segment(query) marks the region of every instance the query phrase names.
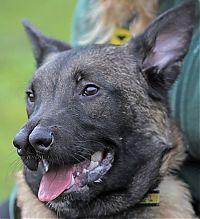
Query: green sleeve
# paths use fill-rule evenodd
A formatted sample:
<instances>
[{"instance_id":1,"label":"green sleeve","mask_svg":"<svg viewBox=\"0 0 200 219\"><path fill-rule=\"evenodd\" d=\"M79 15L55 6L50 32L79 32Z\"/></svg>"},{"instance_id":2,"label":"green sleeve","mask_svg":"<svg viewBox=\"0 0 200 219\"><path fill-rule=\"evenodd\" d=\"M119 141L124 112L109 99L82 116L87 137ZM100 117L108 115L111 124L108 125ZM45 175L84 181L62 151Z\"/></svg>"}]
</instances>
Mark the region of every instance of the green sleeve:
<instances>
[{"instance_id":1,"label":"green sleeve","mask_svg":"<svg viewBox=\"0 0 200 219\"><path fill-rule=\"evenodd\" d=\"M172 111L179 125L183 131L186 137L186 141L188 144L188 150L191 156L196 160L200 161L200 28L195 33L193 37L192 43L189 51L184 61L183 65L181 69L181 73L179 78L176 82L171 91L171 105Z\"/></svg>"},{"instance_id":2,"label":"green sleeve","mask_svg":"<svg viewBox=\"0 0 200 219\"><path fill-rule=\"evenodd\" d=\"M196 21L192 40L190 48L188 53L183 62L180 75L178 79L174 85L171 90L170 95L171 106L172 112L178 124L181 128L184 133L185 139L188 146L188 151L193 159L200 161L200 0L198 0L196 6ZM159 14L166 10L182 2L182 0L172 0L166 1L160 0L159 5L160 9Z\"/></svg>"},{"instance_id":3,"label":"green sleeve","mask_svg":"<svg viewBox=\"0 0 200 219\"><path fill-rule=\"evenodd\" d=\"M78 42L81 36L86 33L86 32L90 27L90 25L89 24L85 22L86 18L86 14L88 13L89 7L89 0L80 0L76 2L78 3L77 4L76 9L74 15L72 31L72 36L71 43L73 47L77 47L78 46Z\"/></svg>"},{"instance_id":4,"label":"green sleeve","mask_svg":"<svg viewBox=\"0 0 200 219\"><path fill-rule=\"evenodd\" d=\"M74 19L72 29L72 36L71 43L73 47L78 47L82 46L79 43L79 42L82 36L89 32L90 32L91 29L94 29L95 25L96 25L95 20L90 18L88 15L95 5L96 2L95 1L87 0L78 0L74 16Z\"/></svg>"},{"instance_id":5,"label":"green sleeve","mask_svg":"<svg viewBox=\"0 0 200 219\"><path fill-rule=\"evenodd\" d=\"M194 200L200 203L200 150L200 0L198 0L196 10L196 22L195 26L192 40L190 48L188 53L183 62L180 74L178 79L172 88L170 92L170 96L171 108L173 114L177 122L181 128L184 133L185 139L188 147L187 150L190 155L188 161L183 164L180 174L182 177L188 184L191 189ZM176 5L182 1L180 0L171 0L167 1L161 0L160 3L160 13Z\"/></svg>"}]
</instances>

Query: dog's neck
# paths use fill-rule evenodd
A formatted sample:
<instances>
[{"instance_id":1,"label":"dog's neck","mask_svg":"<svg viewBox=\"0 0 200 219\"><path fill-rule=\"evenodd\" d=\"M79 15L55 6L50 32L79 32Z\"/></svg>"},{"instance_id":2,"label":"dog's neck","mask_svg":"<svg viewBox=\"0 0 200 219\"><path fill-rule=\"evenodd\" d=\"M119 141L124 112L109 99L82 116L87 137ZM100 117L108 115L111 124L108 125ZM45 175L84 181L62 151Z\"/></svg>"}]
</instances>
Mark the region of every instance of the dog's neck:
<instances>
[{"instance_id":1,"label":"dog's neck","mask_svg":"<svg viewBox=\"0 0 200 219\"><path fill-rule=\"evenodd\" d=\"M155 206L149 206L144 203L133 207L123 212L113 216L103 217L106 219L112 219L110 218L121 219L122 217L131 218L169 218L174 217L175 214L177 218L190 218L194 217L194 213L191 206L190 201L191 197L189 192L186 187L186 185L175 177L171 175L171 176L164 177L163 181L160 184L158 188L160 191L160 201L159 205ZM32 192L26 182L22 172L17 173L17 204L21 210L21 218L32 218L30 217L39 218L57 218L57 215L43 205ZM158 200L153 199L154 202L158 202ZM182 209L185 205L184 210Z\"/></svg>"}]
</instances>

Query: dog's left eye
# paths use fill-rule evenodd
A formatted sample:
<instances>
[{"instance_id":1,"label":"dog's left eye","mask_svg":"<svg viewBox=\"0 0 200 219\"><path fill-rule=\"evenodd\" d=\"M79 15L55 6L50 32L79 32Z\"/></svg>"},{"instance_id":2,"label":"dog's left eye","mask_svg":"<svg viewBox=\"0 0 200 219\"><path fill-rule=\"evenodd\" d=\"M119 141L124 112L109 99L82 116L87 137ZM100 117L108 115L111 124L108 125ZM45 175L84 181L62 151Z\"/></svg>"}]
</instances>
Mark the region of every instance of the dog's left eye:
<instances>
[{"instance_id":1,"label":"dog's left eye","mask_svg":"<svg viewBox=\"0 0 200 219\"><path fill-rule=\"evenodd\" d=\"M81 96L91 96L97 94L97 93L99 90L99 89L96 85L90 84L86 86L83 90L81 94L83 95Z\"/></svg>"},{"instance_id":2,"label":"dog's left eye","mask_svg":"<svg viewBox=\"0 0 200 219\"><path fill-rule=\"evenodd\" d=\"M35 97L33 91L29 90L27 91L26 92L27 98L29 102L33 103L35 101Z\"/></svg>"}]
</instances>

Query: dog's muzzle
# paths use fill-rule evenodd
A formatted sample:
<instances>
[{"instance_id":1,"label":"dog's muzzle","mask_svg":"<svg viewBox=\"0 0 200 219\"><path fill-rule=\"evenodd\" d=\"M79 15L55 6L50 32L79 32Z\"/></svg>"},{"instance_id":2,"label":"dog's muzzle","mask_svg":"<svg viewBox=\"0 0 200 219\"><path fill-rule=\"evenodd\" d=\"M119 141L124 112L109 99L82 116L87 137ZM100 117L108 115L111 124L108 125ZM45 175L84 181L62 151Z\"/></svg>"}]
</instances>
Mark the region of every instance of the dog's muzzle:
<instances>
[{"instance_id":1,"label":"dog's muzzle","mask_svg":"<svg viewBox=\"0 0 200 219\"><path fill-rule=\"evenodd\" d=\"M54 140L53 135L53 133L47 128L41 126L37 126L30 132L29 133L25 126L17 133L13 141L14 146L17 148L17 152L21 157L30 156L34 155L34 156L38 155L40 156L47 155ZM29 168L32 169L36 169L34 168Z\"/></svg>"}]
</instances>

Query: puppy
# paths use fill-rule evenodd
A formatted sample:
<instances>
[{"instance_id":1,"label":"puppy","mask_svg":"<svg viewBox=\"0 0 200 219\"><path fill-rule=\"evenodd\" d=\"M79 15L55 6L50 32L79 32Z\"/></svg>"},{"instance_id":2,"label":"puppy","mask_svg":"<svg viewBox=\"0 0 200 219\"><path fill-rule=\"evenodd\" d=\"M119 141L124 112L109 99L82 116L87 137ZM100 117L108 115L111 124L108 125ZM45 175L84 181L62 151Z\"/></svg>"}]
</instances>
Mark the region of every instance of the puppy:
<instances>
[{"instance_id":1,"label":"puppy","mask_svg":"<svg viewBox=\"0 0 200 219\"><path fill-rule=\"evenodd\" d=\"M34 52L37 68L27 88L26 95L28 121L17 134L14 140L15 147L24 164L24 171L18 175L18 204L21 210L21 218L32 217L90 218L191 218L195 216L192 208L190 194L186 186L174 173L180 166L185 156L181 134L173 121L168 105L167 97L169 89L177 77L181 63L190 45L194 20L195 8L195 1L188 1L182 5L163 14L153 21L141 35L130 40L128 44L122 46L108 45L91 45L84 48L72 49L64 43L45 36L26 21L24 25L34 48Z\"/></svg>"}]
</instances>

